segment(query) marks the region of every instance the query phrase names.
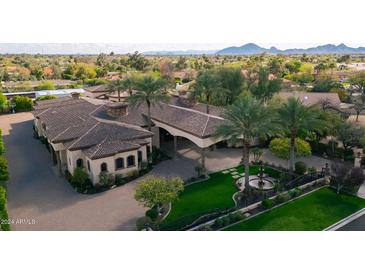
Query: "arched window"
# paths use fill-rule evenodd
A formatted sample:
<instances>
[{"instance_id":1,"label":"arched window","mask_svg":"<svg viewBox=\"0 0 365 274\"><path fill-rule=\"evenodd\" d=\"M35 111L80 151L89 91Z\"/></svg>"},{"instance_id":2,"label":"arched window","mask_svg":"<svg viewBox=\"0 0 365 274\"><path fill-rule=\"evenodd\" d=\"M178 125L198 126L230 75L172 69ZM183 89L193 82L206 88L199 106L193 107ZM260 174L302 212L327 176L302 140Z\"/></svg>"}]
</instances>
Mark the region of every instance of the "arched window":
<instances>
[{"instance_id":1,"label":"arched window","mask_svg":"<svg viewBox=\"0 0 365 274\"><path fill-rule=\"evenodd\" d=\"M101 172L107 172L108 171L107 168L107 164L106 163L102 163L100 167L101 168Z\"/></svg>"},{"instance_id":2,"label":"arched window","mask_svg":"<svg viewBox=\"0 0 365 274\"><path fill-rule=\"evenodd\" d=\"M131 155L127 157L127 167L130 167L135 166L135 156L133 155Z\"/></svg>"},{"instance_id":3,"label":"arched window","mask_svg":"<svg viewBox=\"0 0 365 274\"><path fill-rule=\"evenodd\" d=\"M115 161L115 168L116 170L121 169L125 168L124 167L124 159L122 158L117 158Z\"/></svg>"},{"instance_id":4,"label":"arched window","mask_svg":"<svg viewBox=\"0 0 365 274\"><path fill-rule=\"evenodd\" d=\"M80 157L78 160L77 158L76 165L77 167L82 168L83 168L83 161Z\"/></svg>"}]
</instances>

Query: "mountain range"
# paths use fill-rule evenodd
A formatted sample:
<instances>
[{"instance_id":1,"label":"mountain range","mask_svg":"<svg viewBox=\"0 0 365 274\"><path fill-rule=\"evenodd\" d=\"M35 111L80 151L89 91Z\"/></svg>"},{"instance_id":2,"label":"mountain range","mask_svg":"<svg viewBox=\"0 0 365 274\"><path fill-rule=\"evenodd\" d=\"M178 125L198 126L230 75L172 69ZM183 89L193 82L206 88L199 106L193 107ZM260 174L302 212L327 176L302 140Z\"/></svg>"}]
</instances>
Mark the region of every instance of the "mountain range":
<instances>
[{"instance_id":1,"label":"mountain range","mask_svg":"<svg viewBox=\"0 0 365 274\"><path fill-rule=\"evenodd\" d=\"M365 53L365 47L359 47L357 48L349 47L342 43L338 45L330 44L323 45L315 47L307 48L308 49L297 48L281 50L275 47L265 48L259 46L253 43L249 43L239 47L228 47L218 51L214 54L221 55L249 55L265 53L274 54L354 54Z\"/></svg>"},{"instance_id":2,"label":"mountain range","mask_svg":"<svg viewBox=\"0 0 365 274\"><path fill-rule=\"evenodd\" d=\"M360 47L356 48L347 46L343 43L338 45L329 44L308 48L294 48L282 50L275 47L265 48L253 43L249 43L238 47L227 47L220 50L214 50L215 47L219 48L219 45L196 44L197 45L167 44L155 44L101 43L0 43L0 54L20 54L24 53L31 54L78 54L83 55L105 53L113 52L117 54L122 54L131 53L137 50L141 51L146 55L155 55L159 56L174 55L236 55L249 55L265 53L272 54L356 54L365 53L365 47ZM193 48L190 50L184 50L186 49Z\"/></svg>"}]
</instances>

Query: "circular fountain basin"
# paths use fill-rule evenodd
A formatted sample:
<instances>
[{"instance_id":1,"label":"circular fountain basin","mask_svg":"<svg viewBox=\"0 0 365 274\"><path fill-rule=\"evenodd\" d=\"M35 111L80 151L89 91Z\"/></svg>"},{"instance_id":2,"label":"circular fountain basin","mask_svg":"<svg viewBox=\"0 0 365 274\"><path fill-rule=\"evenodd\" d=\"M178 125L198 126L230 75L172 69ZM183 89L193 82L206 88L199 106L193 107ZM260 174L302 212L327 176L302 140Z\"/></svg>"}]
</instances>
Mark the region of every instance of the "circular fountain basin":
<instances>
[{"instance_id":1,"label":"circular fountain basin","mask_svg":"<svg viewBox=\"0 0 365 274\"><path fill-rule=\"evenodd\" d=\"M269 190L274 188L274 183L266 179L262 179L262 183L261 180L259 178L255 178L251 180L250 179L249 184L250 186L257 189Z\"/></svg>"},{"instance_id":2,"label":"circular fountain basin","mask_svg":"<svg viewBox=\"0 0 365 274\"><path fill-rule=\"evenodd\" d=\"M274 188L274 184L270 179L272 178L265 178L261 181L263 181L263 184L261 188L259 184L260 180L259 177L255 175L250 175L249 178L249 184L252 188L265 190L269 190ZM236 182L240 189L241 190L245 189L244 188L245 182L245 178L244 176L240 178Z\"/></svg>"}]
</instances>

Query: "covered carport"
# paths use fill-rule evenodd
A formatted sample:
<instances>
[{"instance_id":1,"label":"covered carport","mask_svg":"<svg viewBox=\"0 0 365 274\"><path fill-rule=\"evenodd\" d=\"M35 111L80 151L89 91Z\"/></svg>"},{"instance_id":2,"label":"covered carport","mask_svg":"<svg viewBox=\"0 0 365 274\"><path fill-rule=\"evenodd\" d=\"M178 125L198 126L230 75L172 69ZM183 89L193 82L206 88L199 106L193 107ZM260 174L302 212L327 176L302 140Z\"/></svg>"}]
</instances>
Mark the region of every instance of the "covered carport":
<instances>
[{"instance_id":1,"label":"covered carport","mask_svg":"<svg viewBox=\"0 0 365 274\"><path fill-rule=\"evenodd\" d=\"M151 111L151 119L154 125L153 131L155 135L155 145L160 148L161 140L156 140L156 137L160 138L160 129L162 129L169 133L173 138L173 153L176 158L178 154L178 137L184 138L190 141L200 149L201 157L201 164L205 171L205 153L208 148L223 140L214 137L214 133L217 126L221 124L224 120L223 118L201 112L196 110L180 107L173 105L165 105L160 108L158 106Z\"/></svg>"}]
</instances>

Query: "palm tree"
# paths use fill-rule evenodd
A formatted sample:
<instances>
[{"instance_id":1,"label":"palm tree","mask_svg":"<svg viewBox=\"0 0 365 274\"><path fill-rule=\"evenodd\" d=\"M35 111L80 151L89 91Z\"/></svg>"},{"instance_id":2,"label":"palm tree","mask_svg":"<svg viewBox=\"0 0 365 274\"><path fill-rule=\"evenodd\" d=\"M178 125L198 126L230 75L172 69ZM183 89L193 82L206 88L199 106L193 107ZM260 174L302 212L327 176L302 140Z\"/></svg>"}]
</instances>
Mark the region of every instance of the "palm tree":
<instances>
[{"instance_id":1,"label":"palm tree","mask_svg":"<svg viewBox=\"0 0 365 274\"><path fill-rule=\"evenodd\" d=\"M218 79L216 71L209 69L211 70L204 70L200 72L196 80L196 82L194 86L194 90L192 91L191 96L194 99L196 99L205 103L206 103L206 113L209 114L209 105L211 102L212 98L214 94L221 90L221 87L219 79Z\"/></svg>"},{"instance_id":2,"label":"palm tree","mask_svg":"<svg viewBox=\"0 0 365 274\"><path fill-rule=\"evenodd\" d=\"M111 92L113 92L117 91L118 95L118 102L122 101L121 100L120 93L126 89L125 85L124 80L120 79L112 81L111 81L108 86L108 90Z\"/></svg>"},{"instance_id":3,"label":"palm tree","mask_svg":"<svg viewBox=\"0 0 365 274\"><path fill-rule=\"evenodd\" d=\"M319 109L315 106L305 106L299 98L290 97L287 102L283 103L277 110L278 117L281 126L284 132L287 132L290 136L290 152L289 169L292 173L294 169L296 139L299 133L307 133L310 131L315 131L320 132L325 126L324 121L320 118L320 114Z\"/></svg>"},{"instance_id":4,"label":"palm tree","mask_svg":"<svg viewBox=\"0 0 365 274\"><path fill-rule=\"evenodd\" d=\"M125 90L128 91L129 95L131 96L133 92L133 88L134 90L136 80L134 76L132 76L125 78L123 81Z\"/></svg>"},{"instance_id":5,"label":"palm tree","mask_svg":"<svg viewBox=\"0 0 365 274\"><path fill-rule=\"evenodd\" d=\"M132 106L139 106L143 104L147 105L148 117L148 130L151 131L151 106L164 102L168 102L169 97L165 94L162 91L166 83L162 78L155 78L151 76L144 76L135 81L135 85L137 92L128 97L127 100Z\"/></svg>"},{"instance_id":6,"label":"palm tree","mask_svg":"<svg viewBox=\"0 0 365 274\"><path fill-rule=\"evenodd\" d=\"M276 130L278 124L274 122L275 117L272 113L270 108L264 106L257 100L250 96L246 96L239 99L232 105L228 107L222 116L225 120L225 122L217 128L215 134L216 138L221 138L235 144L239 140L243 140L243 160L245 171L245 189L248 189L249 185L249 163L250 147L254 139L260 137L267 137L272 135Z\"/></svg>"}]
</instances>

